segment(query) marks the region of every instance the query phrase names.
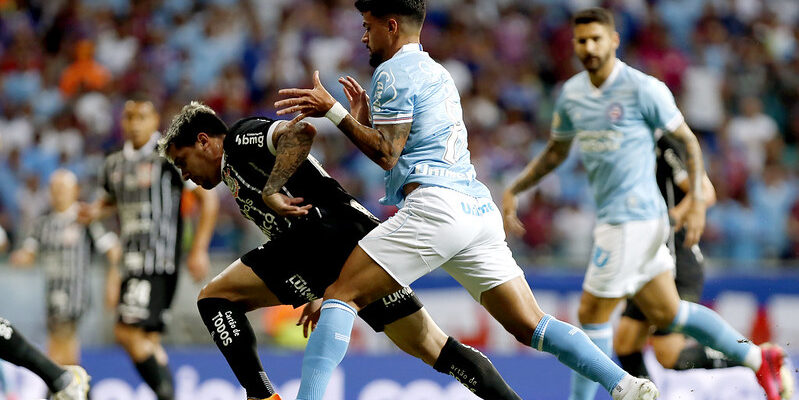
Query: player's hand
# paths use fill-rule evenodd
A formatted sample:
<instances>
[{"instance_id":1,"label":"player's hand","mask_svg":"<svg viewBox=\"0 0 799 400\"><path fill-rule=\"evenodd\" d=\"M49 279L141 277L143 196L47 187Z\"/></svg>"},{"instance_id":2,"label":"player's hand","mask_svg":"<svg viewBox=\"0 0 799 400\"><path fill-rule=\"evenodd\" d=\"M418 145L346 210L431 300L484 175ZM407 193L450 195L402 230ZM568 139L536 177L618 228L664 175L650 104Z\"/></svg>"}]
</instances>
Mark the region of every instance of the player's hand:
<instances>
[{"instance_id":1,"label":"player's hand","mask_svg":"<svg viewBox=\"0 0 799 400\"><path fill-rule=\"evenodd\" d=\"M93 222L99 218L101 211L99 205L95 203L87 203L81 202L78 206L78 213L77 218L78 222L82 224L87 225Z\"/></svg>"},{"instance_id":2,"label":"player's hand","mask_svg":"<svg viewBox=\"0 0 799 400\"><path fill-rule=\"evenodd\" d=\"M680 229L684 227L686 232L684 246L689 248L698 243L704 230L706 214L706 206L704 202L691 199L687 210L681 218L676 220L675 230L679 231Z\"/></svg>"},{"instance_id":3,"label":"player's hand","mask_svg":"<svg viewBox=\"0 0 799 400\"><path fill-rule=\"evenodd\" d=\"M265 204L281 216L303 216L307 214L309 209L313 208L311 204L299 206L304 200L302 197L297 197L291 198L281 193L272 193L274 194L267 195L263 194L262 197Z\"/></svg>"},{"instance_id":4,"label":"player's hand","mask_svg":"<svg viewBox=\"0 0 799 400\"><path fill-rule=\"evenodd\" d=\"M362 124L369 125L370 110L369 109L370 99L367 93L354 78L349 76L345 77L341 77L338 81L342 84L344 93L350 104L350 113L353 117L356 120Z\"/></svg>"},{"instance_id":5,"label":"player's hand","mask_svg":"<svg viewBox=\"0 0 799 400\"><path fill-rule=\"evenodd\" d=\"M319 77L318 69L313 76L314 89L281 89L278 93L289 98L275 102L274 105L278 110L277 115L285 115L299 112L300 114L288 123L290 126L307 117L324 117L327 112L335 105L336 101L323 86Z\"/></svg>"},{"instance_id":6,"label":"player's hand","mask_svg":"<svg viewBox=\"0 0 799 400\"><path fill-rule=\"evenodd\" d=\"M209 256L207 251L198 249L192 249L187 259L187 266L190 273L195 282L201 282L207 276L210 266Z\"/></svg>"},{"instance_id":7,"label":"player's hand","mask_svg":"<svg viewBox=\"0 0 799 400\"><path fill-rule=\"evenodd\" d=\"M297 323L298 326L303 324L303 334L305 338L308 338L311 331L315 329L320 316L320 312L323 301L323 299L316 299L306 304L303 309L302 314Z\"/></svg>"},{"instance_id":8,"label":"player's hand","mask_svg":"<svg viewBox=\"0 0 799 400\"><path fill-rule=\"evenodd\" d=\"M506 233L515 236L522 236L526 231L522 223L517 216L517 197L509 191L505 191L503 194L502 205L503 215L503 223Z\"/></svg>"}]
</instances>

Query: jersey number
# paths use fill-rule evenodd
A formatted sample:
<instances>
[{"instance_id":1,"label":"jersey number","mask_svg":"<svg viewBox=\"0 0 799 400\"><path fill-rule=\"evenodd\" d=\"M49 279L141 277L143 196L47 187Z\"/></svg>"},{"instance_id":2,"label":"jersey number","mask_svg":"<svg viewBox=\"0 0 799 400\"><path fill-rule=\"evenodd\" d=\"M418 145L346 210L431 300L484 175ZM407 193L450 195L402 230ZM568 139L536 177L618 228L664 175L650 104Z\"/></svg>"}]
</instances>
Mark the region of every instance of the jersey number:
<instances>
[{"instance_id":1,"label":"jersey number","mask_svg":"<svg viewBox=\"0 0 799 400\"><path fill-rule=\"evenodd\" d=\"M134 306L146 308L150 302L151 286L151 282L147 280L129 279L126 290L123 296L123 303L130 306Z\"/></svg>"}]
</instances>

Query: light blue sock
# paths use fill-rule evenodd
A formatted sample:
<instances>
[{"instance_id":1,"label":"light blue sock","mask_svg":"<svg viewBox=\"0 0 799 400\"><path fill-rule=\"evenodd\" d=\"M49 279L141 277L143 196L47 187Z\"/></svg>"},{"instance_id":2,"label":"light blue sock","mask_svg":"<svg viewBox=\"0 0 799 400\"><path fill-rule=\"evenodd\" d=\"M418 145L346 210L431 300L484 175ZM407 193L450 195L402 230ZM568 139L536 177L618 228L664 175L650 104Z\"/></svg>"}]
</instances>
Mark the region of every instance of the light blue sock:
<instances>
[{"instance_id":1,"label":"light blue sock","mask_svg":"<svg viewBox=\"0 0 799 400\"><path fill-rule=\"evenodd\" d=\"M533 336L532 347L555 355L559 361L587 378L600 383L608 392L612 391L627 374L624 370L617 365L579 329L569 324L560 321L549 315L545 315L538 324Z\"/></svg>"},{"instance_id":2,"label":"light blue sock","mask_svg":"<svg viewBox=\"0 0 799 400\"><path fill-rule=\"evenodd\" d=\"M611 322L597 324L582 324L582 329L591 341L601 350L610 357L612 350L612 346L613 332ZM571 375L571 391L569 400L593 400L596 395L596 391L598 387L598 383L585 377L574 370Z\"/></svg>"},{"instance_id":3,"label":"light blue sock","mask_svg":"<svg viewBox=\"0 0 799 400\"><path fill-rule=\"evenodd\" d=\"M297 400L321 400L323 397L333 371L342 360L347 350L353 323L357 313L352 307L345 303L337 300L325 300L323 304L318 324L310 336L305 352L302 365L302 377Z\"/></svg>"},{"instance_id":4,"label":"light blue sock","mask_svg":"<svg viewBox=\"0 0 799 400\"><path fill-rule=\"evenodd\" d=\"M737 331L713 311L701 305L685 301L680 301L679 309L675 318L667 329L672 332L682 332L694 338L701 344L719 351L732 360L741 363L748 364L747 355L752 354L759 355L759 349L744 336Z\"/></svg>"}]
</instances>

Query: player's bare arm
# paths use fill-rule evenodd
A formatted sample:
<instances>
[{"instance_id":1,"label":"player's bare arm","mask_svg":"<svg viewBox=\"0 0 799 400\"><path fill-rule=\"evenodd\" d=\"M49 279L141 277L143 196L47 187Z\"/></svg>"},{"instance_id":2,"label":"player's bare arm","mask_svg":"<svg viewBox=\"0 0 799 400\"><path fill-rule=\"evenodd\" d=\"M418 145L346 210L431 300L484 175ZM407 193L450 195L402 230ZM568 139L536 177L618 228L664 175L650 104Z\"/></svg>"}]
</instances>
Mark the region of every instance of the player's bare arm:
<instances>
[{"instance_id":1,"label":"player's bare arm","mask_svg":"<svg viewBox=\"0 0 799 400\"><path fill-rule=\"evenodd\" d=\"M688 193L678 204L669 211L671 218L676 221L681 219L687 211L691 203L689 179L686 178L675 183L685 192ZM705 203L707 208L713 206L717 200L714 187L708 176L705 174L702 185L705 196Z\"/></svg>"},{"instance_id":2,"label":"player's bare arm","mask_svg":"<svg viewBox=\"0 0 799 400\"><path fill-rule=\"evenodd\" d=\"M677 129L668 134L683 143L686 149L687 158L686 162L689 178L689 194L686 198L690 199L689 207L681 218L676 221L676 230L684 226L686 230L686 238L684 244L686 247L690 247L698 243L705 226L706 198L703 188L703 182L706 175L703 162L701 149L698 141L693 133L684 121Z\"/></svg>"},{"instance_id":3,"label":"player's bare arm","mask_svg":"<svg viewBox=\"0 0 799 400\"><path fill-rule=\"evenodd\" d=\"M338 124L339 129L368 157L385 170L390 170L396 163L404 147L411 129L411 123L383 125L376 129L363 124L348 114ZM319 72L315 71L313 79L314 83L314 89L282 89L278 93L290 97L275 103L278 115L284 115L298 112L301 113L288 124L292 124L306 117L323 117L332 109L336 102L322 85L319 79Z\"/></svg>"},{"instance_id":4,"label":"player's bare arm","mask_svg":"<svg viewBox=\"0 0 799 400\"><path fill-rule=\"evenodd\" d=\"M192 246L187 259L187 266L194 280L198 282L205 278L208 272L210 264L208 253L208 249L213 233L214 228L218 213L219 203L218 197L211 191L202 188L198 186L192 192L198 199L200 203L200 215Z\"/></svg>"},{"instance_id":5,"label":"player's bare arm","mask_svg":"<svg viewBox=\"0 0 799 400\"><path fill-rule=\"evenodd\" d=\"M525 230L517 215L517 195L535 185L545 176L561 164L568 156L572 141L571 139L565 140L558 140L550 139L545 150L529 163L525 168L514 180L503 193L502 205L503 209L503 219L506 231L515 235L519 235L523 234Z\"/></svg>"},{"instance_id":6,"label":"player's bare arm","mask_svg":"<svg viewBox=\"0 0 799 400\"><path fill-rule=\"evenodd\" d=\"M273 134L272 139L276 154L273 168L261 193L264 203L269 207L282 216L301 216L306 214L313 205L309 204L298 206L305 200L301 197L291 198L279 192L300 165L308 156L317 130L310 124L303 122L288 124L284 122L275 122L280 124Z\"/></svg>"}]
</instances>

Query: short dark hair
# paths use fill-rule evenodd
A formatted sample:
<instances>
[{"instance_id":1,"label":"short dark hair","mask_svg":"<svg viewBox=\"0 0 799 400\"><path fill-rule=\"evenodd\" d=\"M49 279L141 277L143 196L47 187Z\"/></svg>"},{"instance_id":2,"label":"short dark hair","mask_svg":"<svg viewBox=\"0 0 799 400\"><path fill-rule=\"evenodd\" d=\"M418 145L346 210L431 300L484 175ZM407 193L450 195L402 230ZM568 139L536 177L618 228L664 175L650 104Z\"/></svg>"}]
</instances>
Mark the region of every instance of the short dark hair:
<instances>
[{"instance_id":1,"label":"short dark hair","mask_svg":"<svg viewBox=\"0 0 799 400\"><path fill-rule=\"evenodd\" d=\"M615 21L612 13L607 9L595 7L595 8L584 9L576 13L573 17L572 21L574 26L583 24L598 23L609 27L615 29Z\"/></svg>"},{"instance_id":2,"label":"short dark hair","mask_svg":"<svg viewBox=\"0 0 799 400\"><path fill-rule=\"evenodd\" d=\"M426 11L426 7L425 0L356 0L355 7L362 13L369 12L376 17L381 18L390 15L396 15L409 18L420 25L424 22Z\"/></svg>"},{"instance_id":3,"label":"short dark hair","mask_svg":"<svg viewBox=\"0 0 799 400\"><path fill-rule=\"evenodd\" d=\"M174 145L178 148L190 146L196 143L198 134L203 132L213 137L228 134L228 128L226 125L211 108L200 102L196 101L192 101L191 103L183 107L179 113L174 117L166 133L158 142L158 150L162 157L169 159L166 153L170 146Z\"/></svg>"}]
</instances>

